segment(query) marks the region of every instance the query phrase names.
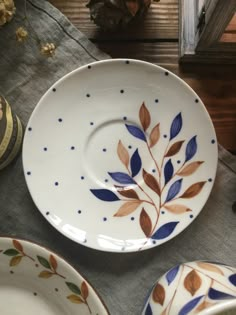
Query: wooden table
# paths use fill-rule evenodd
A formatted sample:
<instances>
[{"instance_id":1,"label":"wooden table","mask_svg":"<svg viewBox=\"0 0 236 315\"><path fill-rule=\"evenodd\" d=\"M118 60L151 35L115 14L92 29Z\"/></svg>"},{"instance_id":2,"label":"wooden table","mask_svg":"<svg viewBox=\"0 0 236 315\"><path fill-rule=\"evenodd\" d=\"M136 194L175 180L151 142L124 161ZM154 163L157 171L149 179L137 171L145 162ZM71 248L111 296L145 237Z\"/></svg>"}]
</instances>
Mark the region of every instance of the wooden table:
<instances>
[{"instance_id":1,"label":"wooden table","mask_svg":"<svg viewBox=\"0 0 236 315\"><path fill-rule=\"evenodd\" d=\"M190 65L178 65L178 27L179 23L178 12L178 0L162 0L158 3L153 3L146 17L141 23L134 25L127 30L114 33L103 32L90 21L89 10L85 7L87 0L49 0L70 19L73 24L101 49L109 54L114 58L133 58L148 61L163 66L178 75L192 87L198 94L205 104L214 124L219 142L226 148L236 154L236 66L228 65L202 65L198 64Z\"/></svg>"}]
</instances>

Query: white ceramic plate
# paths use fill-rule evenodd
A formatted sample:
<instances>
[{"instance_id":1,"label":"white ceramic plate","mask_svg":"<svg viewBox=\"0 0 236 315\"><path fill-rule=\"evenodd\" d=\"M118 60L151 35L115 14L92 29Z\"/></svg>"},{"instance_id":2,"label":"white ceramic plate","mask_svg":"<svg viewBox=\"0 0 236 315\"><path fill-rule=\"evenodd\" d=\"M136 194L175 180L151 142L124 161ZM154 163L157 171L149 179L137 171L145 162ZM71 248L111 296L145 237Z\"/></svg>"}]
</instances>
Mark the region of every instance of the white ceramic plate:
<instances>
[{"instance_id":1,"label":"white ceramic plate","mask_svg":"<svg viewBox=\"0 0 236 315\"><path fill-rule=\"evenodd\" d=\"M194 315L192 314L207 315L219 314L226 315L232 315L236 314L236 269L232 267L221 264L204 261L196 261L182 264L174 267L170 270L158 280L151 290L142 314L145 315Z\"/></svg>"},{"instance_id":2,"label":"white ceramic plate","mask_svg":"<svg viewBox=\"0 0 236 315\"><path fill-rule=\"evenodd\" d=\"M23 149L23 163L27 184L34 201L40 211L53 226L66 236L77 242L93 248L107 251L126 252L141 250L156 246L177 235L190 224L202 209L211 191L215 176L217 163L217 144L215 132L207 111L199 98L188 85L169 71L145 62L130 60L108 60L85 66L67 75L57 82L40 100L29 121L25 135Z\"/></svg>"},{"instance_id":3,"label":"white ceramic plate","mask_svg":"<svg viewBox=\"0 0 236 315\"><path fill-rule=\"evenodd\" d=\"M0 238L0 314L9 315L22 315L29 314L52 315L71 315L75 314L88 315L107 315L109 314L105 307L89 283L74 269L60 257L46 249L40 246L27 241L5 238Z\"/></svg>"}]
</instances>

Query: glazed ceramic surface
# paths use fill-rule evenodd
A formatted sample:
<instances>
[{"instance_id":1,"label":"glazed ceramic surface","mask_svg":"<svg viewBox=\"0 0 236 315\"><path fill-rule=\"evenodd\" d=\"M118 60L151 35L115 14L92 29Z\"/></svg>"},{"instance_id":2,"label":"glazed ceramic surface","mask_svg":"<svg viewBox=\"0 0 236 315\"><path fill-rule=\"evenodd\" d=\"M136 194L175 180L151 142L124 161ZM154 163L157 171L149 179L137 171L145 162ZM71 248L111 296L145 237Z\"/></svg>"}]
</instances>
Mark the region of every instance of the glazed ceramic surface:
<instances>
[{"instance_id":1,"label":"glazed ceramic surface","mask_svg":"<svg viewBox=\"0 0 236 315\"><path fill-rule=\"evenodd\" d=\"M77 242L99 250L122 252L136 251L156 246L174 237L189 225L202 209L211 191L215 176L217 163L217 143L214 128L202 102L189 86L173 74L164 69L145 62L130 60L109 60L95 63L78 69L61 79L43 96L29 120L25 135L23 149L23 164L27 184L34 201L40 211L53 226L66 236Z\"/></svg>"},{"instance_id":2,"label":"glazed ceramic surface","mask_svg":"<svg viewBox=\"0 0 236 315\"><path fill-rule=\"evenodd\" d=\"M81 275L60 257L41 247L32 243L25 241L7 238L0 238L0 314L9 315L22 315L29 314L52 315L70 315L74 314L89 315L108 315L108 312L93 289Z\"/></svg>"},{"instance_id":3,"label":"glazed ceramic surface","mask_svg":"<svg viewBox=\"0 0 236 315\"><path fill-rule=\"evenodd\" d=\"M186 263L174 267L159 279L152 289L149 295L144 309L142 315L188 315L192 314L207 315L220 314L231 315L236 314L236 268L216 263L201 261Z\"/></svg>"}]
</instances>

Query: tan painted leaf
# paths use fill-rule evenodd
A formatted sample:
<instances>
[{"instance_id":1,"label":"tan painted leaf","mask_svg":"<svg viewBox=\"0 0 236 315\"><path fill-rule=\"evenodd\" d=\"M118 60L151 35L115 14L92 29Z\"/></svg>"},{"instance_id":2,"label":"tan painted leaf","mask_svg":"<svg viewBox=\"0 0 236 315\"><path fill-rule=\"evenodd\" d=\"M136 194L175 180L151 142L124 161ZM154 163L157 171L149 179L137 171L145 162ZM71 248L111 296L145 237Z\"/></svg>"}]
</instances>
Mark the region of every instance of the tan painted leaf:
<instances>
[{"instance_id":1,"label":"tan painted leaf","mask_svg":"<svg viewBox=\"0 0 236 315\"><path fill-rule=\"evenodd\" d=\"M167 315L167 313L168 307L166 307L162 312L160 315Z\"/></svg>"},{"instance_id":2,"label":"tan painted leaf","mask_svg":"<svg viewBox=\"0 0 236 315\"><path fill-rule=\"evenodd\" d=\"M73 294L68 296L67 295L67 299L71 302L77 304L79 304L84 303L84 302L81 297Z\"/></svg>"},{"instance_id":3,"label":"tan painted leaf","mask_svg":"<svg viewBox=\"0 0 236 315\"><path fill-rule=\"evenodd\" d=\"M14 256L10 261L10 266L14 266L18 265L21 261L23 256Z\"/></svg>"},{"instance_id":4,"label":"tan painted leaf","mask_svg":"<svg viewBox=\"0 0 236 315\"><path fill-rule=\"evenodd\" d=\"M174 155L178 153L180 150L184 141L179 141L175 143L169 148L169 149L165 156L165 157L169 157Z\"/></svg>"},{"instance_id":5,"label":"tan painted leaf","mask_svg":"<svg viewBox=\"0 0 236 315\"><path fill-rule=\"evenodd\" d=\"M178 172L177 175L182 176L188 176L194 173L204 161L195 161L197 162L193 162L184 167L182 171Z\"/></svg>"},{"instance_id":6,"label":"tan painted leaf","mask_svg":"<svg viewBox=\"0 0 236 315\"><path fill-rule=\"evenodd\" d=\"M158 141L160 137L160 123L158 123L152 130L150 134L149 143L150 141L150 147L153 147Z\"/></svg>"},{"instance_id":7,"label":"tan painted leaf","mask_svg":"<svg viewBox=\"0 0 236 315\"><path fill-rule=\"evenodd\" d=\"M141 228L144 233L146 237L150 237L150 236L152 229L152 223L150 218L148 214L147 213L143 207L142 210L140 214L140 220L139 218Z\"/></svg>"},{"instance_id":8,"label":"tan painted leaf","mask_svg":"<svg viewBox=\"0 0 236 315\"><path fill-rule=\"evenodd\" d=\"M184 280L184 287L185 287L187 291L189 291L192 296L196 293L199 288L201 287L202 281L200 277L196 271L195 270L191 270L186 276Z\"/></svg>"},{"instance_id":9,"label":"tan painted leaf","mask_svg":"<svg viewBox=\"0 0 236 315\"><path fill-rule=\"evenodd\" d=\"M150 125L151 119L150 114L147 108L146 107L144 101L141 107L140 106L139 114L139 118L142 126L145 132L147 129Z\"/></svg>"},{"instance_id":10,"label":"tan painted leaf","mask_svg":"<svg viewBox=\"0 0 236 315\"><path fill-rule=\"evenodd\" d=\"M117 192L123 196L129 198L135 199L139 199L139 198L135 190L131 189L127 189L123 188L125 189L117 189Z\"/></svg>"},{"instance_id":11,"label":"tan painted leaf","mask_svg":"<svg viewBox=\"0 0 236 315\"><path fill-rule=\"evenodd\" d=\"M119 217L125 216L130 214L137 209L137 208L141 203L141 201L137 200L138 201L134 200L136 201L129 201L124 203L114 215L114 216Z\"/></svg>"},{"instance_id":12,"label":"tan painted leaf","mask_svg":"<svg viewBox=\"0 0 236 315\"><path fill-rule=\"evenodd\" d=\"M19 241L15 240L13 240L13 244L16 249L21 252L23 252L23 247Z\"/></svg>"},{"instance_id":13,"label":"tan painted leaf","mask_svg":"<svg viewBox=\"0 0 236 315\"><path fill-rule=\"evenodd\" d=\"M84 300L86 300L88 298L89 292L88 287L85 281L83 281L81 285L81 293Z\"/></svg>"},{"instance_id":14,"label":"tan painted leaf","mask_svg":"<svg viewBox=\"0 0 236 315\"><path fill-rule=\"evenodd\" d=\"M128 168L129 162L129 155L128 151L124 146L121 141L122 140L119 140L117 148L117 153L119 157L119 158L124 165L125 165L127 169Z\"/></svg>"},{"instance_id":15,"label":"tan painted leaf","mask_svg":"<svg viewBox=\"0 0 236 315\"><path fill-rule=\"evenodd\" d=\"M56 258L52 255L50 255L49 260L50 264L54 271L56 271L58 265L57 264Z\"/></svg>"},{"instance_id":16,"label":"tan painted leaf","mask_svg":"<svg viewBox=\"0 0 236 315\"><path fill-rule=\"evenodd\" d=\"M156 179L152 174L148 173L143 169L143 177L144 181L148 187L152 189L153 191L157 193L158 196L160 196L160 188L158 183Z\"/></svg>"},{"instance_id":17,"label":"tan painted leaf","mask_svg":"<svg viewBox=\"0 0 236 315\"><path fill-rule=\"evenodd\" d=\"M199 304L195 311L196 311L196 313L200 312L201 311L214 305L215 305L215 303L211 303L206 301L204 301L200 304Z\"/></svg>"},{"instance_id":18,"label":"tan painted leaf","mask_svg":"<svg viewBox=\"0 0 236 315\"><path fill-rule=\"evenodd\" d=\"M174 204L172 205L165 205L164 207L169 211L172 213L177 214L181 214L189 211L193 211L187 207L187 206L179 204Z\"/></svg>"},{"instance_id":19,"label":"tan painted leaf","mask_svg":"<svg viewBox=\"0 0 236 315\"><path fill-rule=\"evenodd\" d=\"M204 262L197 262L197 264L200 268L210 271L223 275L224 275L223 271L218 267L210 263Z\"/></svg>"},{"instance_id":20,"label":"tan painted leaf","mask_svg":"<svg viewBox=\"0 0 236 315\"><path fill-rule=\"evenodd\" d=\"M45 270L41 272L39 272L41 273L37 276L41 278L47 279L54 275L55 274L49 271Z\"/></svg>"},{"instance_id":21,"label":"tan painted leaf","mask_svg":"<svg viewBox=\"0 0 236 315\"><path fill-rule=\"evenodd\" d=\"M153 300L157 303L158 303L163 306L165 298L165 290L163 286L161 284L157 283L154 289L152 294Z\"/></svg>"},{"instance_id":22,"label":"tan painted leaf","mask_svg":"<svg viewBox=\"0 0 236 315\"><path fill-rule=\"evenodd\" d=\"M137 12L139 9L139 4L138 0L127 0L126 3L127 8L132 15L133 16L135 16Z\"/></svg>"},{"instance_id":23,"label":"tan painted leaf","mask_svg":"<svg viewBox=\"0 0 236 315\"><path fill-rule=\"evenodd\" d=\"M203 182L199 182L192 185L179 197L181 198L190 198L194 197L199 194L206 182L204 180Z\"/></svg>"}]
</instances>

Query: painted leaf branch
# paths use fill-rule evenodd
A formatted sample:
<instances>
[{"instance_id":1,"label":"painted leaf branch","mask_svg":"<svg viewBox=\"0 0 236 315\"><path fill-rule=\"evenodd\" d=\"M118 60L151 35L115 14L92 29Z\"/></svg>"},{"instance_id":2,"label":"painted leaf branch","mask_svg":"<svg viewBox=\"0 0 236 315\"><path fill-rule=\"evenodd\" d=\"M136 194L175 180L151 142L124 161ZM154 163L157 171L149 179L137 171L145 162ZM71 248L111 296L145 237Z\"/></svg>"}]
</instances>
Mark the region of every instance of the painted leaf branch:
<instances>
[{"instance_id":1,"label":"painted leaf branch","mask_svg":"<svg viewBox=\"0 0 236 315\"><path fill-rule=\"evenodd\" d=\"M44 270L39 273L38 277L45 279L51 278L52 276L56 275L64 279L65 279L65 277L57 272L58 264L56 259L52 254L49 256L49 260L41 256L37 256L38 262L45 268L49 270Z\"/></svg>"},{"instance_id":2,"label":"painted leaf branch","mask_svg":"<svg viewBox=\"0 0 236 315\"><path fill-rule=\"evenodd\" d=\"M66 282L66 284L68 288L73 294L68 295L67 298L71 303L78 304L85 304L87 307L91 315L92 313L92 312L89 305L87 301L87 299L89 295L89 289L87 284L84 280L81 284L80 288L75 284L71 282Z\"/></svg>"},{"instance_id":3,"label":"painted leaf branch","mask_svg":"<svg viewBox=\"0 0 236 315\"><path fill-rule=\"evenodd\" d=\"M25 253L22 244L17 240L12 240L12 243L14 248L11 248L4 251L3 252L4 255L11 257L11 259L9 263L10 266L13 267L19 265L22 260L23 257L26 257L33 261L35 261L34 258L33 258Z\"/></svg>"}]
</instances>

